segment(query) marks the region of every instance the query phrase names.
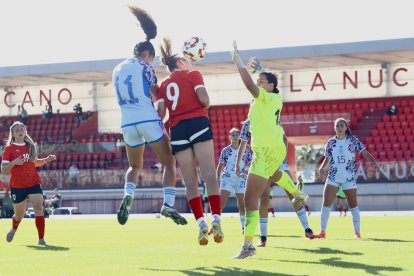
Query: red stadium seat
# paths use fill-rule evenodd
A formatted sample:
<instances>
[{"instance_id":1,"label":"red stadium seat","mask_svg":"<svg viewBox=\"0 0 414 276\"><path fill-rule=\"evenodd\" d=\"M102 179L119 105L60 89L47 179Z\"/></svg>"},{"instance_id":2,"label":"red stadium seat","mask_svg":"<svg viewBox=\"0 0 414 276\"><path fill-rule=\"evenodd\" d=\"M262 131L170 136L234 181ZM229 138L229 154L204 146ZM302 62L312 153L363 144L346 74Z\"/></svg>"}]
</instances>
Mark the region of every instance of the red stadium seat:
<instances>
[{"instance_id":1,"label":"red stadium seat","mask_svg":"<svg viewBox=\"0 0 414 276\"><path fill-rule=\"evenodd\" d=\"M373 138L370 136L365 138L365 143L368 144L372 144L373 142Z\"/></svg>"},{"instance_id":2,"label":"red stadium seat","mask_svg":"<svg viewBox=\"0 0 414 276\"><path fill-rule=\"evenodd\" d=\"M393 129L389 129L385 130L386 129L380 129L379 131L379 135L382 136L386 136L387 135L387 131L392 130L393 132Z\"/></svg>"},{"instance_id":3,"label":"red stadium seat","mask_svg":"<svg viewBox=\"0 0 414 276\"><path fill-rule=\"evenodd\" d=\"M389 143L389 137L387 136L381 136L381 142L385 144L385 143Z\"/></svg>"},{"instance_id":4,"label":"red stadium seat","mask_svg":"<svg viewBox=\"0 0 414 276\"><path fill-rule=\"evenodd\" d=\"M403 143L400 144L402 152L403 151L408 151L408 143L403 142Z\"/></svg>"},{"instance_id":5,"label":"red stadium seat","mask_svg":"<svg viewBox=\"0 0 414 276\"><path fill-rule=\"evenodd\" d=\"M383 101L379 101L378 103L377 101L377 108L381 109L386 107L385 106L385 105Z\"/></svg>"},{"instance_id":6,"label":"red stadium seat","mask_svg":"<svg viewBox=\"0 0 414 276\"><path fill-rule=\"evenodd\" d=\"M373 135L374 137L379 135L379 131L377 129L373 129L371 133L372 133L372 137Z\"/></svg>"},{"instance_id":7,"label":"red stadium seat","mask_svg":"<svg viewBox=\"0 0 414 276\"><path fill-rule=\"evenodd\" d=\"M395 156L397 160L399 160L403 159L403 151L399 150L395 152Z\"/></svg>"},{"instance_id":8,"label":"red stadium seat","mask_svg":"<svg viewBox=\"0 0 414 276\"><path fill-rule=\"evenodd\" d=\"M400 127L399 129L396 129L395 134L396 136L400 136L403 135L403 131Z\"/></svg>"},{"instance_id":9,"label":"red stadium seat","mask_svg":"<svg viewBox=\"0 0 414 276\"><path fill-rule=\"evenodd\" d=\"M408 144L409 143L413 143L414 141L414 135L410 135L405 137Z\"/></svg>"},{"instance_id":10,"label":"red stadium seat","mask_svg":"<svg viewBox=\"0 0 414 276\"><path fill-rule=\"evenodd\" d=\"M390 136L394 136L395 134L395 129L391 128L390 128L386 130L387 135Z\"/></svg>"},{"instance_id":11,"label":"red stadium seat","mask_svg":"<svg viewBox=\"0 0 414 276\"><path fill-rule=\"evenodd\" d=\"M402 143L405 142L405 136L397 136L399 137L395 136L391 136L393 137L390 137L390 142L395 143L398 141L398 143Z\"/></svg>"},{"instance_id":12,"label":"red stadium seat","mask_svg":"<svg viewBox=\"0 0 414 276\"><path fill-rule=\"evenodd\" d=\"M404 151L404 153L403 151L404 159L406 159L406 160L411 158L412 156L412 152L410 151Z\"/></svg>"},{"instance_id":13,"label":"red stadium seat","mask_svg":"<svg viewBox=\"0 0 414 276\"><path fill-rule=\"evenodd\" d=\"M378 106L377 105L375 101L370 101L369 103L369 107L370 109L374 109Z\"/></svg>"},{"instance_id":14,"label":"red stadium seat","mask_svg":"<svg viewBox=\"0 0 414 276\"><path fill-rule=\"evenodd\" d=\"M380 143L376 143L375 145L376 151L379 151L377 152L382 151L384 150L384 144Z\"/></svg>"},{"instance_id":15,"label":"red stadium seat","mask_svg":"<svg viewBox=\"0 0 414 276\"><path fill-rule=\"evenodd\" d=\"M411 135L411 129L409 128L405 128L407 129L403 129L403 132L405 136L407 136Z\"/></svg>"}]
</instances>

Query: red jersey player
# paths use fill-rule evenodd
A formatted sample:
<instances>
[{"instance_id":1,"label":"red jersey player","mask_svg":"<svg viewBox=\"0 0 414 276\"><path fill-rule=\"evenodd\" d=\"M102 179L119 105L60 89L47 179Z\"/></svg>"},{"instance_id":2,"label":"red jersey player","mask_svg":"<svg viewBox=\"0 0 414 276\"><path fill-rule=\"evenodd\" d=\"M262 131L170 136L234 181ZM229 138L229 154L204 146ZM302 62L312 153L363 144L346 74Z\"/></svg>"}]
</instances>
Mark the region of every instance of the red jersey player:
<instances>
[{"instance_id":1,"label":"red jersey player","mask_svg":"<svg viewBox=\"0 0 414 276\"><path fill-rule=\"evenodd\" d=\"M198 176L196 166L196 159L200 168L201 179L206 183L211 212L213 216L212 223L214 240L218 243L222 242L224 236L222 231L220 218L221 212L218 181L215 172L213 137L207 110L209 106L209 99L201 73L197 71L192 71L192 67L189 61L171 53L171 39L164 38L164 44L161 48L163 64L167 66L170 74L161 84L157 96L159 113L163 119L168 108L169 113L170 135L172 150L180 166L186 187L187 199L200 229L198 240L200 245L206 245L208 241L208 226L203 213L202 202L198 188Z\"/></svg>"},{"instance_id":2,"label":"red jersey player","mask_svg":"<svg viewBox=\"0 0 414 276\"><path fill-rule=\"evenodd\" d=\"M47 245L44 239L45 222L43 210L43 192L40 185L41 180L36 170L36 167L42 166L57 159L55 155L50 155L46 158L42 159L37 159L36 148L32 139L27 133L26 127L20 122L15 122L10 128L9 137L6 143L2 158L1 170L3 174L11 173L10 183L11 193L14 209L14 215L12 219L12 228L8 233L6 237L7 241L11 242L20 223L24 216L27 204L27 199L31 201L36 216L35 221L38 233L39 245Z\"/></svg>"}]
</instances>

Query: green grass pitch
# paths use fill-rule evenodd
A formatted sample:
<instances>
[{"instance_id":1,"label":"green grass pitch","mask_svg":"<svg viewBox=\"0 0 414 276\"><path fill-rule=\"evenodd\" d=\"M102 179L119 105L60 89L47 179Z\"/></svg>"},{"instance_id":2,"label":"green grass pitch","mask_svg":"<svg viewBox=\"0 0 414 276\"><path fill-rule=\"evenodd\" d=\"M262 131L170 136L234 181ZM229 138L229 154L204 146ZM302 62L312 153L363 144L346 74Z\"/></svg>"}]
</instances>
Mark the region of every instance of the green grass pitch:
<instances>
[{"instance_id":1,"label":"green grass pitch","mask_svg":"<svg viewBox=\"0 0 414 276\"><path fill-rule=\"evenodd\" d=\"M197 244L198 229L194 220L189 218L189 225L178 226L168 219L130 219L124 227L117 223L116 218L84 220L78 219L65 220L47 219L45 240L54 246L45 247L37 246L37 233L33 219L26 219L22 222L13 242L8 244L4 238L11 224L10 218L0 220L1 237L0 244L0 275L192 275L353 275L414 275L414 216L391 216L375 217L362 215L362 240L353 240L352 217L330 217L326 240L307 240L296 217L269 217L269 238L266 248L258 248L255 256L242 260L230 259L239 251L242 241L239 217L223 218L223 227L225 238L223 244L215 244L211 237L208 246L202 247ZM310 223L316 233L319 229L319 216L310 216Z\"/></svg>"}]
</instances>

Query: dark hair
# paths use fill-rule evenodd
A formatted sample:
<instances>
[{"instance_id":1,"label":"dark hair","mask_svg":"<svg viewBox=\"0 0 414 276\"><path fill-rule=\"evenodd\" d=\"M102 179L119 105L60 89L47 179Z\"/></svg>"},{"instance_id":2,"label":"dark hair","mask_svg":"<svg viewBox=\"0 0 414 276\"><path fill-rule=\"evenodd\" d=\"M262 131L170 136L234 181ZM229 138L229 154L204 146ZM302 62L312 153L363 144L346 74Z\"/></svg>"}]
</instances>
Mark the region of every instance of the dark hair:
<instances>
[{"instance_id":1,"label":"dark hair","mask_svg":"<svg viewBox=\"0 0 414 276\"><path fill-rule=\"evenodd\" d=\"M272 92L278 94L279 92L278 88L277 87L278 83L278 79L276 75L270 72L263 72L259 74L265 76L268 82L274 84L274 87Z\"/></svg>"},{"instance_id":2,"label":"dark hair","mask_svg":"<svg viewBox=\"0 0 414 276\"><path fill-rule=\"evenodd\" d=\"M161 55L161 62L169 68L167 69L171 72L174 71L177 67L177 62L181 59L177 54L173 54L172 51L172 47L171 45L172 43L170 38L167 37L163 39L164 45L165 46L161 45L160 47Z\"/></svg>"},{"instance_id":3,"label":"dark hair","mask_svg":"<svg viewBox=\"0 0 414 276\"><path fill-rule=\"evenodd\" d=\"M346 133L345 131L346 135L348 135L353 136L351 132L348 124L345 118L339 117L341 118L338 118L336 119L334 125L335 125L335 129L337 124L337 123L341 121L344 122L347 128Z\"/></svg>"},{"instance_id":4,"label":"dark hair","mask_svg":"<svg viewBox=\"0 0 414 276\"><path fill-rule=\"evenodd\" d=\"M141 27L146 35L146 41L140 42L134 46L134 56L139 56L143 51L148 51L150 55L155 56L155 49L150 40L156 37L157 33L157 27L154 21L150 15L143 9L132 5L128 5L130 10L135 16L139 22Z\"/></svg>"}]
</instances>

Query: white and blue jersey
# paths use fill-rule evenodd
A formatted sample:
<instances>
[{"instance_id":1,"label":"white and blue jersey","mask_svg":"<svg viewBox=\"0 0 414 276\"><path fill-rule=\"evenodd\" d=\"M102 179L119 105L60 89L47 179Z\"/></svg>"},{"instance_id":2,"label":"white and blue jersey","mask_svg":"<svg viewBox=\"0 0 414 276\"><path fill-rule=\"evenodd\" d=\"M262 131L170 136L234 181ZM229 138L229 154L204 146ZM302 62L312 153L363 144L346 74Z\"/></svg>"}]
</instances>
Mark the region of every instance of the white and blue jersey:
<instances>
[{"instance_id":1,"label":"white and blue jersey","mask_svg":"<svg viewBox=\"0 0 414 276\"><path fill-rule=\"evenodd\" d=\"M114 68L112 79L117 100L121 110L121 128L146 122L162 121L155 109L151 96L151 86L157 84L157 79L153 67L146 62L133 57L132 57L125 60Z\"/></svg>"},{"instance_id":2,"label":"white and blue jersey","mask_svg":"<svg viewBox=\"0 0 414 276\"><path fill-rule=\"evenodd\" d=\"M240 172L244 175L240 177L236 175L236 165L238 149L234 149L229 145L222 149L220 156L219 163L225 166L225 168L221 175L220 180L220 188L236 194L244 193L247 178L247 174L246 165L251 163L252 159L252 153L250 149L246 149L246 150L240 162Z\"/></svg>"},{"instance_id":3,"label":"white and blue jersey","mask_svg":"<svg viewBox=\"0 0 414 276\"><path fill-rule=\"evenodd\" d=\"M222 149L219 160L219 163L225 165L225 168L221 175L221 177L229 177L233 178L238 177L236 173L236 168L235 170L237 158L238 149L234 149L229 145ZM252 153L250 149L246 148L245 152L240 162L240 168L239 168L241 173L247 173L247 171L245 171L245 165L250 164L252 160Z\"/></svg>"},{"instance_id":4,"label":"white and blue jersey","mask_svg":"<svg viewBox=\"0 0 414 276\"><path fill-rule=\"evenodd\" d=\"M330 167L327 178L327 181L333 182L337 184L343 184L347 183L356 184L356 165L355 156L357 152L360 153L365 149L364 145L359 139L352 135L347 135L345 139L339 140L335 137L330 138L327 142L325 146L325 151L324 156L330 157Z\"/></svg>"}]
</instances>

